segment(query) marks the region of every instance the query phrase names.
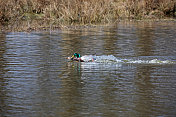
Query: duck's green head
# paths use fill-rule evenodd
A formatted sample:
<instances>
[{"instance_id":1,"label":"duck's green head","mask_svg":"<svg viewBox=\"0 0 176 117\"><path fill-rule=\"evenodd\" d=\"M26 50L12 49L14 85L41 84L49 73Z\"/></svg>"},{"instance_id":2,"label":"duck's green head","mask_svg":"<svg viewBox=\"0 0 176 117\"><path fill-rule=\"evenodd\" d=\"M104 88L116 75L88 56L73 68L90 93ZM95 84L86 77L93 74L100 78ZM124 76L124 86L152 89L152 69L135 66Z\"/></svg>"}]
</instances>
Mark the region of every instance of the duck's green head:
<instances>
[{"instance_id":1,"label":"duck's green head","mask_svg":"<svg viewBox=\"0 0 176 117\"><path fill-rule=\"evenodd\" d=\"M81 55L77 53L74 53L71 58L75 58L73 57L80 58L81 56Z\"/></svg>"}]
</instances>

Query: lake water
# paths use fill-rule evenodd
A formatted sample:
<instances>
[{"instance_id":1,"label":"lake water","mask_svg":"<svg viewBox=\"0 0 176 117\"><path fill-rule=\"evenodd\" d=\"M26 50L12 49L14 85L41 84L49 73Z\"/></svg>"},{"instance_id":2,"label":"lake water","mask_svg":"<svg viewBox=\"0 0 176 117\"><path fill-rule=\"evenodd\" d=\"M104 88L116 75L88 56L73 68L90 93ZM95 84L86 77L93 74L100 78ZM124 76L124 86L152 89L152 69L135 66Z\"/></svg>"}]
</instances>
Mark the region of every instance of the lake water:
<instances>
[{"instance_id":1,"label":"lake water","mask_svg":"<svg viewBox=\"0 0 176 117\"><path fill-rule=\"evenodd\" d=\"M46 32L36 32L26 33L22 32L0 33L0 117L89 117L116 117L120 116L125 117L147 117L151 116L160 117L176 117L176 22L172 21L158 22L120 22L113 26L102 26L86 28L80 28L69 30ZM70 56L75 52L79 53L82 55L90 55L99 56L107 61L91 62L72 62L67 60L66 57ZM114 56L115 60L111 60Z\"/></svg>"}]
</instances>

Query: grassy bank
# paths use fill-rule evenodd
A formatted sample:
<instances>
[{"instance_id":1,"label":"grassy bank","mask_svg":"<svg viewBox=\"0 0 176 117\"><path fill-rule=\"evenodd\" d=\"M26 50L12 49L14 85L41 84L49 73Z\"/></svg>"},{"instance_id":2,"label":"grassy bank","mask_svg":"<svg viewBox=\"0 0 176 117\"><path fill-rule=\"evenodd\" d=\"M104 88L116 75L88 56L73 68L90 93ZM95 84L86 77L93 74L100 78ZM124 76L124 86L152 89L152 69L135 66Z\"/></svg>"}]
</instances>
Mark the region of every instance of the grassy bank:
<instances>
[{"instance_id":1,"label":"grassy bank","mask_svg":"<svg viewBox=\"0 0 176 117\"><path fill-rule=\"evenodd\" d=\"M63 25L79 24L84 25L88 24L107 23L115 22L115 21L123 19L158 19L168 17L175 17L176 13L176 0L0 0L0 17L1 27L10 29L14 28L14 30L19 30L17 29L23 28L20 30L29 30L38 29L57 28L65 26ZM6 26L6 28L3 27Z\"/></svg>"}]
</instances>

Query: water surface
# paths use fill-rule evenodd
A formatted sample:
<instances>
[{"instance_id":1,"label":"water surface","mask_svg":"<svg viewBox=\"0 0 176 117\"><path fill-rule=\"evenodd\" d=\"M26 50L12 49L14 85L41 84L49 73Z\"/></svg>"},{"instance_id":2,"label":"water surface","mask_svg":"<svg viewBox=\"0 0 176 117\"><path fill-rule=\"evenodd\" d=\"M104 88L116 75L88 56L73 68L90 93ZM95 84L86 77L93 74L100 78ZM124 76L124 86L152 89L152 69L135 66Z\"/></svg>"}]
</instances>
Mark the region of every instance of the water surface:
<instances>
[{"instance_id":1,"label":"water surface","mask_svg":"<svg viewBox=\"0 0 176 117\"><path fill-rule=\"evenodd\" d=\"M157 116L162 117L169 116L174 117L176 114L176 55L176 22L168 22L121 22L113 26L100 26L95 28L83 29L75 29L67 31L43 32L36 32L26 33L22 32L0 33L0 116L15 117L47 117L51 116L56 117L81 117L86 116L95 117L110 116L108 117L127 116ZM112 55L118 60L124 60L121 62L116 62L110 61L102 62L87 62L83 63L67 61L66 57L71 56L75 51L83 55L90 55L103 56Z\"/></svg>"}]
</instances>

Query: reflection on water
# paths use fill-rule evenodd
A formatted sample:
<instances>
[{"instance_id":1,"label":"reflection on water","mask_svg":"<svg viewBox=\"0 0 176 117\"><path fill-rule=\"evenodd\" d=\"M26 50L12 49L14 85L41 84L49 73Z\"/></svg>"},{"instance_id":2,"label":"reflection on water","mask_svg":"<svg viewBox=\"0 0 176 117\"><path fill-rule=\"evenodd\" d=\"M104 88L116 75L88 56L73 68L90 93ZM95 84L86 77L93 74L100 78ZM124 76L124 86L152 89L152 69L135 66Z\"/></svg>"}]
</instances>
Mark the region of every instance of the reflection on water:
<instances>
[{"instance_id":1,"label":"reflection on water","mask_svg":"<svg viewBox=\"0 0 176 117\"><path fill-rule=\"evenodd\" d=\"M49 32L17 33L0 33L0 116L20 117L27 116L47 116L62 116L114 116L172 116L176 115L176 80L175 76L176 72L176 64L174 63L176 60L176 39L176 22L155 22L151 23L137 22L119 22L116 26L98 27L93 29L75 30L47 33ZM72 55L75 51L83 55L95 55L99 56L112 55L118 60L124 60L121 62L88 62L84 63L74 62L68 62L65 57ZM161 64L156 64L156 61L151 62L151 64L146 64L145 62L150 60L157 60L161 61ZM173 61L171 64L162 64L163 61Z\"/></svg>"}]
</instances>

